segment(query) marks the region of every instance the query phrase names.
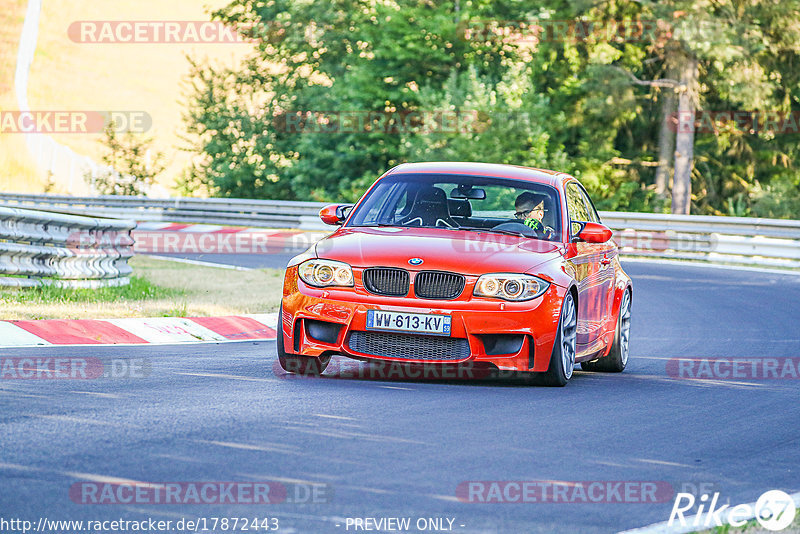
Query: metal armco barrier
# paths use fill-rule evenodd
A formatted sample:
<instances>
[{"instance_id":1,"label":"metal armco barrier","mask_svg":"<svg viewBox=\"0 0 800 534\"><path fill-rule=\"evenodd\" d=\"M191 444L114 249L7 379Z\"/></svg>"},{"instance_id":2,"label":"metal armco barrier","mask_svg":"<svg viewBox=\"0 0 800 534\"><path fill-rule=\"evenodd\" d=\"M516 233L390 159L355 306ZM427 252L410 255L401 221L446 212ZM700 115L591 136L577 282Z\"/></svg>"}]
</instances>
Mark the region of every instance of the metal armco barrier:
<instances>
[{"instance_id":1,"label":"metal armco barrier","mask_svg":"<svg viewBox=\"0 0 800 534\"><path fill-rule=\"evenodd\" d=\"M775 219L635 213L613 212L600 212L603 222L614 230L614 237L621 248L621 253L646 257L708 261L716 263L727 263L796 268L800 266L800 221Z\"/></svg>"},{"instance_id":2,"label":"metal armco barrier","mask_svg":"<svg viewBox=\"0 0 800 534\"><path fill-rule=\"evenodd\" d=\"M157 199L129 196L76 197L61 195L48 195L1 193L0 204L11 206L30 207L67 213L82 214L97 217L129 218L138 221L160 221L180 223L197 223L282 228L319 229L322 224L318 217L318 212L326 203L215 198L205 199L187 197L167 199Z\"/></svg>"},{"instance_id":3,"label":"metal armco barrier","mask_svg":"<svg viewBox=\"0 0 800 534\"><path fill-rule=\"evenodd\" d=\"M752 218L612 212L601 212L602 221L612 229L623 254L640 256L795 268L800 266L800 221ZM85 197L0 193L0 204L108 217L120 217L144 221L155 221L317 230L332 229L320 223L318 212L326 203L213 198L209 199L185 198L163 199L114 196Z\"/></svg>"},{"instance_id":4,"label":"metal armco barrier","mask_svg":"<svg viewBox=\"0 0 800 534\"><path fill-rule=\"evenodd\" d=\"M0 286L29 287L48 284L69 287L89 287L115 286L127 284L132 268L126 263L133 253L133 240L130 234L137 224L131 220L101 219L16 208L0 207L0 276Z\"/></svg>"}]
</instances>

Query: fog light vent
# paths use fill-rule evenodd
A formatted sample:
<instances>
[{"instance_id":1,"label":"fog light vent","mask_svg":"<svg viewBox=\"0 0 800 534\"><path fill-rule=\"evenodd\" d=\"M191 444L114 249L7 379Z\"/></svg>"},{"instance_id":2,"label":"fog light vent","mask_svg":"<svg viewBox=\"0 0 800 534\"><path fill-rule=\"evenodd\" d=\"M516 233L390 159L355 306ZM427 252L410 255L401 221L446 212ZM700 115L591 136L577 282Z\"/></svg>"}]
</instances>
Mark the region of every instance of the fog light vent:
<instances>
[{"instance_id":1,"label":"fog light vent","mask_svg":"<svg viewBox=\"0 0 800 534\"><path fill-rule=\"evenodd\" d=\"M307 336L317 341L330 344L335 344L338 338L342 325L324 321L305 319L304 321Z\"/></svg>"},{"instance_id":2,"label":"fog light vent","mask_svg":"<svg viewBox=\"0 0 800 534\"><path fill-rule=\"evenodd\" d=\"M514 354L518 352L522 347L524 339L524 335L520 334L485 334L480 336L483 342L485 351L487 355L495 355Z\"/></svg>"}]
</instances>

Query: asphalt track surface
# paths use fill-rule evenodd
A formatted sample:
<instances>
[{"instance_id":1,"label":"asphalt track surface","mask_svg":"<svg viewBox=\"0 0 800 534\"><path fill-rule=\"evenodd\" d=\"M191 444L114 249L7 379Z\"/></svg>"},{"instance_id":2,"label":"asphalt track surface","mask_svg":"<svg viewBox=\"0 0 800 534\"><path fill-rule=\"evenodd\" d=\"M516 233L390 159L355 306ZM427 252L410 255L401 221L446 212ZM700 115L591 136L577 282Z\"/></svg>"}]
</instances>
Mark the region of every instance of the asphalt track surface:
<instances>
[{"instance_id":1,"label":"asphalt track surface","mask_svg":"<svg viewBox=\"0 0 800 534\"><path fill-rule=\"evenodd\" d=\"M291 258L301 252L305 249L299 249L292 253L260 254L161 254L157 254L156 257L184 259L194 261L226 265L232 265L251 269L270 268L284 269Z\"/></svg>"},{"instance_id":2,"label":"asphalt track surface","mask_svg":"<svg viewBox=\"0 0 800 534\"><path fill-rule=\"evenodd\" d=\"M624 265L635 281L631 357L627 371L617 375L579 372L565 388L528 387L514 380L466 381L419 381L338 377L286 379L276 372L274 342L125 347L5 349L3 356L91 356L103 359L145 357L152 367L149 377L124 379L0 381L0 517L66 519L163 519L227 517L278 517L281 532L347 532L345 518L373 517L454 518L453 532L613 532L668 519L673 500L656 503L467 503L456 500L456 489L463 481L666 481L674 488L708 485L720 492L720 503L752 503L766 490L800 491L800 380L695 381L672 378L665 372L667 359L679 357L733 357L750 358L800 356L800 329L797 325L800 277L774 274L637 262ZM77 482L112 479L154 482L215 481L314 483L326 485L330 502L252 505L75 504L68 495L69 486Z\"/></svg>"}]
</instances>

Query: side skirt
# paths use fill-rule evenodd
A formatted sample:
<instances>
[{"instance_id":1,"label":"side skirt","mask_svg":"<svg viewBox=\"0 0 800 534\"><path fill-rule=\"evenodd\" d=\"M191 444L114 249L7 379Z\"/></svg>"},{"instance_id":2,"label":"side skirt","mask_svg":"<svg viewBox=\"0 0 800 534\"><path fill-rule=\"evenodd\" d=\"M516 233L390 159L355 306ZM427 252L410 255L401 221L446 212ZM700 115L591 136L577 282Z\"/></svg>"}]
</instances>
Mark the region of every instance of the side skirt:
<instances>
[{"instance_id":1,"label":"side skirt","mask_svg":"<svg viewBox=\"0 0 800 534\"><path fill-rule=\"evenodd\" d=\"M588 345L577 345L576 350L576 363L597 359L605 355L608 349L607 345L598 340L599 341Z\"/></svg>"}]
</instances>

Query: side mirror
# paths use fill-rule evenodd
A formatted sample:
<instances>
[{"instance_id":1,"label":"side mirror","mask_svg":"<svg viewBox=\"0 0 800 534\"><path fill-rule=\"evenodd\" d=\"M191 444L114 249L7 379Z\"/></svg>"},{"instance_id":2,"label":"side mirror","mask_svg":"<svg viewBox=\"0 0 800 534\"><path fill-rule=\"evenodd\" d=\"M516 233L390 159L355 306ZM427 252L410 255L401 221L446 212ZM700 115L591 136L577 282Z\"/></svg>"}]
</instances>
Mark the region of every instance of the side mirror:
<instances>
[{"instance_id":1,"label":"side mirror","mask_svg":"<svg viewBox=\"0 0 800 534\"><path fill-rule=\"evenodd\" d=\"M590 243L605 243L611 239L613 232L606 226L598 223L590 222L581 222L579 223L573 222L573 224L579 224L582 226L573 240L576 241L582 241Z\"/></svg>"},{"instance_id":2,"label":"side mirror","mask_svg":"<svg viewBox=\"0 0 800 534\"><path fill-rule=\"evenodd\" d=\"M319 213L319 216L323 223L330 225L341 225L347 217L349 211L354 205L328 205L321 209Z\"/></svg>"}]
</instances>

